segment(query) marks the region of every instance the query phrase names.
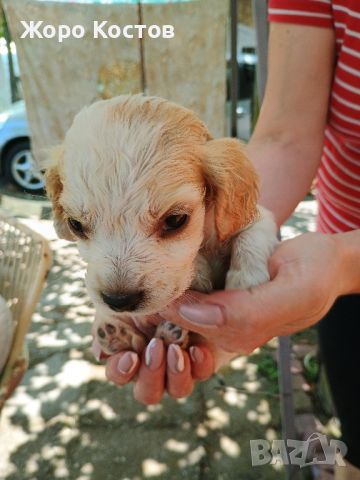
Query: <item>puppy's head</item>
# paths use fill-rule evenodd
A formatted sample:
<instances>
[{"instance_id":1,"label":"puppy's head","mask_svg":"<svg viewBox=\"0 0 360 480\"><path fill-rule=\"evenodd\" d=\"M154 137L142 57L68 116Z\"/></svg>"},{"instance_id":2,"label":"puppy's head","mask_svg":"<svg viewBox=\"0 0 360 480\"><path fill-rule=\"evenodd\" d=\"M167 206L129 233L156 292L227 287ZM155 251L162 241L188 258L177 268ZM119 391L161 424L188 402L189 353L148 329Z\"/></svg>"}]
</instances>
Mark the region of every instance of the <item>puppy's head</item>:
<instances>
[{"instance_id":1,"label":"puppy's head","mask_svg":"<svg viewBox=\"0 0 360 480\"><path fill-rule=\"evenodd\" d=\"M157 312L179 296L190 286L194 273L194 261L204 241L213 236L217 243L225 242L240 229L251 222L256 212L256 175L242 152L240 142L230 139L212 140L207 128L192 112L162 99L137 95L120 97L96 103L84 109L76 116L63 145L56 150L45 176L48 194L52 200L56 228L60 237L78 241L80 252L88 264L87 283L90 295L97 306L115 311L133 311L144 314Z\"/></svg>"}]
</instances>

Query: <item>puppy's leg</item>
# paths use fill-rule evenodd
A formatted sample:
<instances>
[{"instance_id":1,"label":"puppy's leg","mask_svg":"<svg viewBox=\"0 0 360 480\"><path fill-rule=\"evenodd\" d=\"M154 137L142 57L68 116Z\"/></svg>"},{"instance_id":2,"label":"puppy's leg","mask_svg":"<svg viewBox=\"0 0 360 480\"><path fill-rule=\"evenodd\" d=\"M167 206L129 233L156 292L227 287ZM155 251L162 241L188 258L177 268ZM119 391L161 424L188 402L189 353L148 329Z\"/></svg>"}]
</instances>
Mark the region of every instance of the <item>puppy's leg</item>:
<instances>
[{"instance_id":1,"label":"puppy's leg","mask_svg":"<svg viewBox=\"0 0 360 480\"><path fill-rule=\"evenodd\" d=\"M187 348L189 341L189 332L176 325L171 322L164 320L157 327L155 337L162 338L166 346L171 344L171 343L180 345L183 348ZM204 292L208 292L212 291L211 273L211 269L206 258L199 254L196 258L194 267L195 275L190 287L194 290Z\"/></svg>"},{"instance_id":2,"label":"puppy's leg","mask_svg":"<svg viewBox=\"0 0 360 480\"><path fill-rule=\"evenodd\" d=\"M208 293L213 290L212 280L211 279L212 275L211 268L209 264L207 259L199 253L195 259L194 271L195 269L195 274L191 284L191 289L201 292Z\"/></svg>"},{"instance_id":3,"label":"puppy's leg","mask_svg":"<svg viewBox=\"0 0 360 480\"><path fill-rule=\"evenodd\" d=\"M248 228L237 235L233 241L231 253L231 257L230 268L227 273L225 289L244 289L261 284L269 280L268 264L268 260L278 243L277 234L277 228L271 212L259 206L260 216L258 221ZM238 353L222 351L216 351L214 354L215 362L218 368L228 364L233 358L238 356Z\"/></svg>"},{"instance_id":4,"label":"puppy's leg","mask_svg":"<svg viewBox=\"0 0 360 480\"><path fill-rule=\"evenodd\" d=\"M264 283L269 280L268 264L268 260L278 243L277 234L277 228L275 222L271 213L262 207L259 207L260 217L258 221L238 234L233 241L231 251L231 258L230 267L226 277L226 289L244 289Z\"/></svg>"},{"instance_id":5,"label":"puppy's leg","mask_svg":"<svg viewBox=\"0 0 360 480\"><path fill-rule=\"evenodd\" d=\"M93 335L100 345L103 352L109 355L112 355L124 350L132 350L138 353L141 353L147 344L147 339L134 325L130 316L122 315L121 317L109 315L103 315L102 313L96 312L95 319L93 326Z\"/></svg>"},{"instance_id":6,"label":"puppy's leg","mask_svg":"<svg viewBox=\"0 0 360 480\"><path fill-rule=\"evenodd\" d=\"M163 339L165 345L176 344L182 346L180 347L185 348L188 346L189 338L189 334L188 330L183 329L169 321L164 320L158 325L156 330L155 337Z\"/></svg>"}]
</instances>

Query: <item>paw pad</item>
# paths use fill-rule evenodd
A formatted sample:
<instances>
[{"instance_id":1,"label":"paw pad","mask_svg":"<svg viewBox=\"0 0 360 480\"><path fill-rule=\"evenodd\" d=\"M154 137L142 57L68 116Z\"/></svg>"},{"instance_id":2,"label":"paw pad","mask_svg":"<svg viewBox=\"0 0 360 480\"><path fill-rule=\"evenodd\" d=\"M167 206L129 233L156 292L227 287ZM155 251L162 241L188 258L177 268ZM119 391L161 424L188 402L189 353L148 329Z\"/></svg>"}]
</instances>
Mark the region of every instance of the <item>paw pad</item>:
<instances>
[{"instance_id":1,"label":"paw pad","mask_svg":"<svg viewBox=\"0 0 360 480\"><path fill-rule=\"evenodd\" d=\"M106 337L106 333L105 332L102 328L98 328L97 331L97 335L102 339L104 339Z\"/></svg>"},{"instance_id":2,"label":"paw pad","mask_svg":"<svg viewBox=\"0 0 360 480\"><path fill-rule=\"evenodd\" d=\"M165 345L177 344L183 347L187 345L188 340L188 336L187 331L176 325L171 322L165 321L158 325L155 336L164 340Z\"/></svg>"},{"instance_id":3,"label":"paw pad","mask_svg":"<svg viewBox=\"0 0 360 480\"><path fill-rule=\"evenodd\" d=\"M106 331L109 335L113 335L114 334L116 330L115 326L114 326L110 324L106 324L105 327Z\"/></svg>"},{"instance_id":4,"label":"paw pad","mask_svg":"<svg viewBox=\"0 0 360 480\"><path fill-rule=\"evenodd\" d=\"M130 327L128 328L120 321L117 323L102 323L96 330L97 339L103 352L109 355L111 355L127 349L134 350L141 352L144 344L143 336Z\"/></svg>"}]
</instances>

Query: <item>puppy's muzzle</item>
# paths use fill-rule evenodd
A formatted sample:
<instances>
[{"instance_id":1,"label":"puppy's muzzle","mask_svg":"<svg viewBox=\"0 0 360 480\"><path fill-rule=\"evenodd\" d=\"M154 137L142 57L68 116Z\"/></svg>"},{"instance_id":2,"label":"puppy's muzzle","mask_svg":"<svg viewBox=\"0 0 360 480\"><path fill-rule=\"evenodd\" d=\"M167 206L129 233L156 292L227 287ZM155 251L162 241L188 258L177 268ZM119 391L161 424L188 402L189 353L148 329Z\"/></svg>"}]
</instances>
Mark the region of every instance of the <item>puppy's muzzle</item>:
<instances>
[{"instance_id":1,"label":"puppy's muzzle","mask_svg":"<svg viewBox=\"0 0 360 480\"><path fill-rule=\"evenodd\" d=\"M101 296L104 303L108 305L111 309L117 312L126 311L131 311L135 310L144 298L144 291L137 291L139 292L115 293L107 293L101 292Z\"/></svg>"}]
</instances>

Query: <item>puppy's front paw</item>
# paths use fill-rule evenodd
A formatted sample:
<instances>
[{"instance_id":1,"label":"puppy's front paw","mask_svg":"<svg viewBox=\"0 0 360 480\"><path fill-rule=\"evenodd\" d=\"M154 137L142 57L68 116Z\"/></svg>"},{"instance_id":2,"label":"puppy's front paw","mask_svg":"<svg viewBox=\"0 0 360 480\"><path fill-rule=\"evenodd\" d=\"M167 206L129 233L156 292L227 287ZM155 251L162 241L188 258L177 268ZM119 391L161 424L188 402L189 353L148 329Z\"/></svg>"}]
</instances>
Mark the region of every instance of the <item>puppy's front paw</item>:
<instances>
[{"instance_id":1,"label":"puppy's front paw","mask_svg":"<svg viewBox=\"0 0 360 480\"><path fill-rule=\"evenodd\" d=\"M124 350L132 350L138 353L142 352L146 345L147 341L144 335L143 335L135 329L115 318L111 318L101 323L97 322L94 328L94 335L100 345L103 352L109 355L112 355Z\"/></svg>"},{"instance_id":2,"label":"puppy's front paw","mask_svg":"<svg viewBox=\"0 0 360 480\"><path fill-rule=\"evenodd\" d=\"M176 325L169 321L164 320L158 325L156 330L155 337L160 338L164 341L165 345L175 344L179 345L183 348L186 348L189 340L188 331Z\"/></svg>"},{"instance_id":3,"label":"puppy's front paw","mask_svg":"<svg viewBox=\"0 0 360 480\"><path fill-rule=\"evenodd\" d=\"M226 278L226 289L245 289L259 285L266 282L270 279L269 273L267 268L264 264L264 266L257 266L247 270L246 268L239 270L230 269L227 273Z\"/></svg>"}]
</instances>

